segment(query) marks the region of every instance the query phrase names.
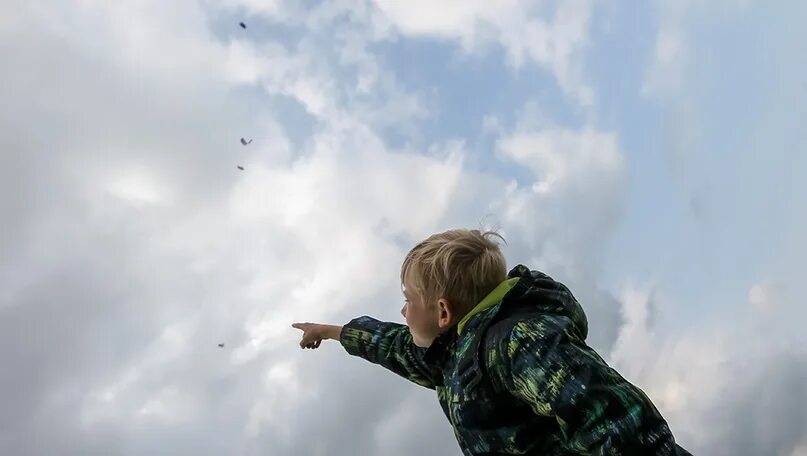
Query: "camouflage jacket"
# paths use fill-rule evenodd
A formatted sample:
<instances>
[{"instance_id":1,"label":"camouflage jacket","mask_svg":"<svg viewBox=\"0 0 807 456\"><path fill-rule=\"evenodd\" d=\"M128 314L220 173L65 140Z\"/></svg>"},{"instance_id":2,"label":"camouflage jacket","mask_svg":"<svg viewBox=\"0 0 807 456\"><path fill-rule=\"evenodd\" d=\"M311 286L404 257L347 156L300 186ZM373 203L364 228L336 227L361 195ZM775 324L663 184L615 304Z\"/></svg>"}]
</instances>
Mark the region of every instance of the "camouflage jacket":
<instances>
[{"instance_id":1,"label":"camouflage jacket","mask_svg":"<svg viewBox=\"0 0 807 456\"><path fill-rule=\"evenodd\" d=\"M582 308L567 288L544 274L519 264L509 273L508 277L451 330L438 337L428 350L414 346L408 326L375 320L367 316L356 318L343 327L339 340L348 353L382 366L422 386L436 390L439 401L454 430L464 455L690 455L676 444L667 424L651 401L641 390L624 379L586 344L587 320Z\"/></svg>"}]
</instances>

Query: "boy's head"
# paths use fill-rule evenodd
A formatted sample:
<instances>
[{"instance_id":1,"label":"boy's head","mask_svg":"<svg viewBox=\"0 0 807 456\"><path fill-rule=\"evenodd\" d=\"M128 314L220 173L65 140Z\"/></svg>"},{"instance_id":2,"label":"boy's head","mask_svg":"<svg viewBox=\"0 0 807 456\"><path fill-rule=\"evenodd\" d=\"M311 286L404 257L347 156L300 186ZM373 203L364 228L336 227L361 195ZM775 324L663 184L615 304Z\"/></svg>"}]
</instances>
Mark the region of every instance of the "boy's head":
<instances>
[{"instance_id":1,"label":"boy's head","mask_svg":"<svg viewBox=\"0 0 807 456\"><path fill-rule=\"evenodd\" d=\"M506 262L498 244L489 238L496 237L505 240L495 231L481 232L477 230L455 229L433 235L417 244L406 256L401 268L401 286L406 301L402 311L417 346L428 347L441 334L455 325L480 301L506 278Z\"/></svg>"}]
</instances>

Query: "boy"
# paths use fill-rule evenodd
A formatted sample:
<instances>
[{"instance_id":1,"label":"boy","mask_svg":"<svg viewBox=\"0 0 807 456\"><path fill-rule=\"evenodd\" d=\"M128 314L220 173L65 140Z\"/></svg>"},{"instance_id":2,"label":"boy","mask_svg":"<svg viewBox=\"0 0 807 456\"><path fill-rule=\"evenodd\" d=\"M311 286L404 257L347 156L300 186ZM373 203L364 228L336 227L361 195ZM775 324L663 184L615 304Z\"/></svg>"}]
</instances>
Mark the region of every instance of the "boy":
<instances>
[{"instance_id":1,"label":"boy","mask_svg":"<svg viewBox=\"0 0 807 456\"><path fill-rule=\"evenodd\" d=\"M690 455L676 444L667 424L645 393L625 380L586 344L587 318L570 290L544 274L519 264L507 274L505 260L498 244L489 239L497 233L458 229L436 234L417 244L407 255L400 271L405 304L401 311L408 325L382 322L363 315L342 326L295 322L292 326L303 331L300 347L317 349L325 338L338 340L348 353L382 366L422 386L434 389L465 455Z\"/></svg>"}]
</instances>

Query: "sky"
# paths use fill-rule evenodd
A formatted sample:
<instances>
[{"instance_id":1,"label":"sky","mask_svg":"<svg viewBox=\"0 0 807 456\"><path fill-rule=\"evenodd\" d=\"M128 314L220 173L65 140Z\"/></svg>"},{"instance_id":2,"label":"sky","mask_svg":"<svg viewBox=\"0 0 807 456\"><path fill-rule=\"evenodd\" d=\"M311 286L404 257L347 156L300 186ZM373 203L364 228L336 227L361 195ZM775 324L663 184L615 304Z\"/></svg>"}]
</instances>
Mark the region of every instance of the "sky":
<instances>
[{"instance_id":1,"label":"sky","mask_svg":"<svg viewBox=\"0 0 807 456\"><path fill-rule=\"evenodd\" d=\"M802 329L807 268L807 135L802 125L807 113L806 3L793 1L709 0L550 0L454 1L118 0L9 0L0 7L0 453L19 455L267 454L282 455L366 454L439 456L462 454L433 393L348 354L332 340L316 350L300 350L296 320L340 324L362 315L402 323L399 268L407 250L429 235L452 228L497 228L508 243L502 247L510 267L523 263L568 285L589 315L589 345L654 400L680 444L695 454L807 456L807 338Z\"/></svg>"}]
</instances>

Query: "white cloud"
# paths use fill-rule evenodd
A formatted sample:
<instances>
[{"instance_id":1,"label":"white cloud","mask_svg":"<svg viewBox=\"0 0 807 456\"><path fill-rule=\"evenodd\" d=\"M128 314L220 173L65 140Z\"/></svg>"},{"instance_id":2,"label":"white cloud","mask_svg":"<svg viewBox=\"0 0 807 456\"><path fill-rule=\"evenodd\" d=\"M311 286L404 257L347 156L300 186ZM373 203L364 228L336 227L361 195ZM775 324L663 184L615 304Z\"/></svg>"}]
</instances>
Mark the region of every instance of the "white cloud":
<instances>
[{"instance_id":1,"label":"white cloud","mask_svg":"<svg viewBox=\"0 0 807 456\"><path fill-rule=\"evenodd\" d=\"M132 360L113 381L92 386L92 390L85 394L80 412L82 426L88 430L110 420L121 422L132 420L147 420L154 419L164 422L176 423L189 420L199 413L194 397L186 392L181 391L174 385L161 385L159 381L155 382L155 377L159 377L169 363L176 362L178 358L186 354L194 326L191 321L181 321L165 327L157 340L151 343L138 360ZM96 381L104 382L106 374L97 372Z\"/></svg>"},{"instance_id":2,"label":"white cloud","mask_svg":"<svg viewBox=\"0 0 807 456\"><path fill-rule=\"evenodd\" d=\"M685 69L687 65L687 50L688 44L680 25L664 23L658 33L652 62L647 73L641 92L645 96L675 93L680 90Z\"/></svg>"},{"instance_id":3,"label":"white cloud","mask_svg":"<svg viewBox=\"0 0 807 456\"><path fill-rule=\"evenodd\" d=\"M598 248L597 244L606 236L614 222L620 217L625 193L625 161L616 136L613 132L600 131L590 127L573 130L555 126L540 120L528 109L523 115L515 129L499 138L496 143L496 153L499 158L516 163L530 171L534 180L526 190L513 186L508 189L508 202L505 210L507 224L530 225L532 234L526 237L545 243L543 253L550 256L566 257L562 265L551 262L553 266L574 269L569 259L585 258Z\"/></svg>"},{"instance_id":4,"label":"white cloud","mask_svg":"<svg viewBox=\"0 0 807 456\"><path fill-rule=\"evenodd\" d=\"M590 328L589 342L598 349L607 348L614 342L616 329L619 324L619 311L615 299L602 289L597 272L602 265L596 261L605 241L611 236L622 213L625 200L626 174L625 160L615 133L586 126L576 130L560 127L545 120L533 104L527 103L514 129L501 135L496 142L495 151L497 158L531 172L531 179L526 183L512 181L504 190L504 195L494 200L489 209L500 215L508 237L508 259L512 262L521 262L546 271L572 288L579 299L585 303L589 319L598 323Z\"/></svg>"},{"instance_id":5,"label":"white cloud","mask_svg":"<svg viewBox=\"0 0 807 456\"><path fill-rule=\"evenodd\" d=\"M308 9L298 9L299 5L287 2L281 8L275 4L267 8L259 4L237 0L211 5L218 11L230 13L243 9L260 17L269 17L288 26L303 28L303 38L291 46L273 42L254 44L249 38L250 34L242 34L230 43L229 74L233 81L260 84L268 94L289 96L302 104L308 113L321 121L328 116L328 121L335 124L341 119L354 120L376 127L382 131L392 128L412 130L412 122L425 118L428 114L420 95L403 89L396 80L394 73L379 64L375 55L368 51L368 46L374 42L389 38L388 27L382 14L367 5L334 1L322 2ZM346 74L353 82L336 78L337 73Z\"/></svg>"},{"instance_id":6,"label":"white cloud","mask_svg":"<svg viewBox=\"0 0 807 456\"><path fill-rule=\"evenodd\" d=\"M189 422L191 418L199 414L198 403L195 397L172 386L162 389L153 397L146 400L145 404L136 411L136 418L149 421L156 421L157 423L169 426L174 426Z\"/></svg>"},{"instance_id":7,"label":"white cloud","mask_svg":"<svg viewBox=\"0 0 807 456\"><path fill-rule=\"evenodd\" d=\"M594 103L594 94L582 76L582 53L589 40L589 26L593 4L587 0L561 0L550 6L541 1L509 0L503 2L463 1L430 2L426 1L402 2L394 0L374 0L375 4L403 34L408 35L458 40L465 52L473 52L489 43L497 43L506 50L509 62L517 69L529 61L545 68L553 74L561 88L582 106L589 107Z\"/></svg>"},{"instance_id":8,"label":"white cloud","mask_svg":"<svg viewBox=\"0 0 807 456\"><path fill-rule=\"evenodd\" d=\"M472 40L476 28L480 26L479 22L497 23L506 21L526 4L521 0L508 0L494 4L489 2L452 0L437 3L420 0L404 3L393 0L374 0L375 5L390 18L404 33L420 35L435 35L450 38L461 38L465 40Z\"/></svg>"},{"instance_id":9,"label":"white cloud","mask_svg":"<svg viewBox=\"0 0 807 456\"><path fill-rule=\"evenodd\" d=\"M170 190L167 188L167 184L148 170L133 168L125 168L109 178L109 182L107 189L112 195L135 205L148 204L172 205Z\"/></svg>"},{"instance_id":10,"label":"white cloud","mask_svg":"<svg viewBox=\"0 0 807 456\"><path fill-rule=\"evenodd\" d=\"M390 151L381 134L423 114L416 96L405 92L362 44L348 33L339 46L311 39L301 44L257 44L243 38L219 44L207 29L205 13L197 4L119 3L113 8L91 2L51 11L39 3L5 5L1 12L40 25L35 29L0 29L3 41L16 43L7 54L11 70L0 75L1 84L20 88L7 102L15 117L0 116L2 138L36 137L35 143L9 148L11 169L21 170L16 180L3 180L2 209L18 207L14 199L23 196L22 212L3 213L4 228L22 233L12 255L2 256L2 269L27 265L19 276L1 275L3 362L21 366L12 376L0 379L4 391L27 391L13 398L3 395L4 411L0 416L0 451L11 454L64 452L85 453L89 447L137 454L157 447L190 454L244 453L246 447L294 455L320 411L313 397L325 396L340 413L350 407L341 387L311 375L312 358L296 361L297 332L288 326L295 320L341 320L360 312L398 314L397 271L405 243L431 233L472 189L462 188L464 147L459 140L430 145L426 151ZM253 112L244 109L237 91L257 88L268 94L296 99L317 122L299 146L289 140L291 126L276 116L274 98ZM373 376L351 381L369 398L380 393ZM372 454L373 438L343 446L351 453ZM375 419L356 398L353 424ZM36 318L47 339L20 330L29 318ZM343 430L321 428L321 442L339 441ZM27 438L47 420L52 434L37 433L37 443ZM43 192L21 195L13 185L41 188ZM244 148L237 141L252 130L256 141ZM356 88L350 78L365 71L370 75ZM325 368L337 374L346 354L334 352L340 363ZM179 437L189 429L201 437L192 441Z\"/></svg>"},{"instance_id":11,"label":"white cloud","mask_svg":"<svg viewBox=\"0 0 807 456\"><path fill-rule=\"evenodd\" d=\"M570 284L592 321L590 343L599 347L615 343L613 356L618 368L648 390L688 443L707 452L731 431L723 426L704 436L727 390L736 404L754 394L754 381L733 388L765 355L783 352L773 341L754 349L755 332L745 328L738 339L727 329L666 339L650 323L655 295L643 289L626 291L622 316L616 298L599 287L600 252L622 214L628 169L618 133L592 124L574 128L556 125L528 109L514 128L506 125L510 112L493 112L485 124L499 159L530 174L523 182L465 169L467 141L425 138L423 150L391 150L384 134L393 129L411 140L414 130L429 114L423 94L402 86L374 53L373 42L424 36L458 41L471 53L493 42L503 45L515 67L531 61L552 71L567 92L585 104L589 97L581 72L593 4L562 0L555 9L525 2L479 3L413 4L405 11L390 3L324 2L308 12L293 3L240 1L214 3L158 2L3 3L0 12L0 51L5 58L0 87L10 87L0 117L0 146L6 159L0 177L3 238L0 242L0 355L12 374L1 376L0 453L150 453L155 448L185 454L317 454L334 447L353 454L445 454L458 448L432 396L346 355L332 343L313 353L297 350L298 333L287 326L295 320L340 322L361 313L392 319L398 317L397 269L407 246L436 230L474 224L491 212L505 226L508 260L528 263ZM747 285L749 302L770 304L779 290L774 281ZM212 35L210 11L231 18L237 33ZM659 50L660 61L675 63L688 50L669 39ZM295 30L299 38L274 41L261 29L278 23ZM292 99L312 124L302 127L282 111ZM401 398L398 410L376 407L391 395ZM454 16L423 16L427 8L446 8ZM255 137L249 148L239 145L239 136ZM241 17L249 21L246 33L235 25ZM765 395L769 412L781 405ZM375 434L357 440L352 434L369 430Z\"/></svg>"},{"instance_id":12,"label":"white cloud","mask_svg":"<svg viewBox=\"0 0 807 456\"><path fill-rule=\"evenodd\" d=\"M608 191L614 191L623 172L624 160L619 150L615 135L611 133L599 132L589 128L579 131L556 129L537 131L519 132L504 138L498 143L498 149L501 153L531 170L538 180L532 189L537 193L546 193L554 191L573 191L571 187L588 184L594 179L602 179Z\"/></svg>"},{"instance_id":13,"label":"white cloud","mask_svg":"<svg viewBox=\"0 0 807 456\"><path fill-rule=\"evenodd\" d=\"M748 296L749 303L760 310L769 310L773 304L771 300L771 292L770 285L766 284L755 284L750 288Z\"/></svg>"}]
</instances>

